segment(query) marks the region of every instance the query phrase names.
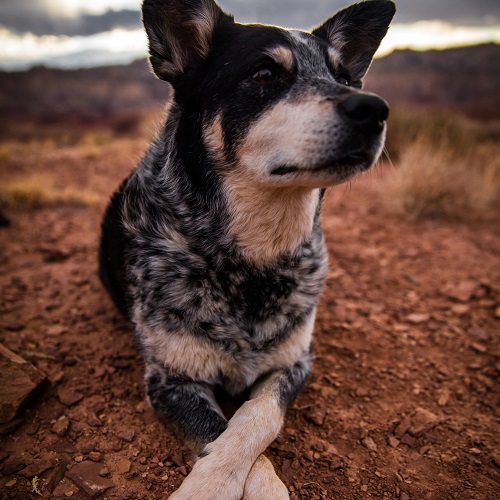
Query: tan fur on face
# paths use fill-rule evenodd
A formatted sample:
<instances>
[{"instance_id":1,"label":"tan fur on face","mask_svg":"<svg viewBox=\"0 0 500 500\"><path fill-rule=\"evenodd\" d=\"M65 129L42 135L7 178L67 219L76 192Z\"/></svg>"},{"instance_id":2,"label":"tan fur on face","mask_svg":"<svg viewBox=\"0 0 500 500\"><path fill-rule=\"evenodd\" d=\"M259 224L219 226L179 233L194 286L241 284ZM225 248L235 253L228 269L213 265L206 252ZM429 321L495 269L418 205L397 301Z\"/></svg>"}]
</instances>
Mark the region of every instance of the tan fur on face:
<instances>
[{"instance_id":1,"label":"tan fur on face","mask_svg":"<svg viewBox=\"0 0 500 500\"><path fill-rule=\"evenodd\" d=\"M215 160L222 160L224 148L224 140L222 127L221 120L221 116L217 115L213 122L203 131L204 142L209 152Z\"/></svg>"},{"instance_id":2,"label":"tan fur on face","mask_svg":"<svg viewBox=\"0 0 500 500\"><path fill-rule=\"evenodd\" d=\"M241 252L247 259L259 264L273 263L279 256L292 252L311 235L314 219L319 201L319 191L306 188L277 188L258 185L251 177L243 172L232 172L225 178L225 183L231 219L228 232L235 240Z\"/></svg>"},{"instance_id":3,"label":"tan fur on face","mask_svg":"<svg viewBox=\"0 0 500 500\"><path fill-rule=\"evenodd\" d=\"M285 69L290 72L294 69L294 60L292 51L285 47L281 46L278 46L273 48L266 51L265 54L272 58L277 64L281 66Z\"/></svg>"}]
</instances>

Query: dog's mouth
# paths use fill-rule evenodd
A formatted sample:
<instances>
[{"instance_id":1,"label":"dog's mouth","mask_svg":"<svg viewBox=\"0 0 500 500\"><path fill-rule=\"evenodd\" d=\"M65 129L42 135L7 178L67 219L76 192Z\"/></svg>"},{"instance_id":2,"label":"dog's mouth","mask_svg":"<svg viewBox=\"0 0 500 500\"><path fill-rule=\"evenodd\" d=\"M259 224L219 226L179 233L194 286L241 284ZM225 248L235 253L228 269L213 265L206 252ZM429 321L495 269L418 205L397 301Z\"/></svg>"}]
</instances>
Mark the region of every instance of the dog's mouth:
<instances>
[{"instance_id":1,"label":"dog's mouth","mask_svg":"<svg viewBox=\"0 0 500 500\"><path fill-rule=\"evenodd\" d=\"M335 177L340 181L346 180L360 172L367 170L373 165L373 159L370 154L358 152L350 154L332 161L326 162L310 168L305 168L293 166L279 166L274 168L269 172L273 176L285 176L297 174L329 174Z\"/></svg>"}]
</instances>

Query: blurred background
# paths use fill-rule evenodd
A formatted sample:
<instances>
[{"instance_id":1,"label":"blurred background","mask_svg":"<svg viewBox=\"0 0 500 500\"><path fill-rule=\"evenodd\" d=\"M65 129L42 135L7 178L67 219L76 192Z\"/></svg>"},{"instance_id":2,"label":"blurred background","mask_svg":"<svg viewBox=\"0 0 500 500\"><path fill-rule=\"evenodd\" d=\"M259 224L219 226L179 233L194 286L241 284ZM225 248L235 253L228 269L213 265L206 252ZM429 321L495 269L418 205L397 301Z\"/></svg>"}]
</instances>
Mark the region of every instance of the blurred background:
<instances>
[{"instance_id":1,"label":"blurred background","mask_svg":"<svg viewBox=\"0 0 500 500\"><path fill-rule=\"evenodd\" d=\"M365 83L366 88L383 96L392 105L386 160L401 167L398 171L405 172L404 181L396 175L390 182L396 202L390 210L409 211L410 217L445 214L455 216L468 213L472 205L488 206L496 195L498 172L498 153L500 93L500 7L495 0L467 1L397 0L397 14ZM107 125L109 134L136 134L168 97L168 86L151 76L146 61L146 39L141 25L139 0L3 0L0 6L0 130L4 138L23 132L25 140L31 134L53 134L57 141L73 141L82 136L80 128L86 126L88 131ZM222 7L242 22L262 22L307 29L319 24L337 10L350 3L343 0L317 0L313 3L296 0L273 2L263 1L221 0ZM435 203L449 203L455 196L443 196L442 178L435 173L440 164L449 175L450 163L457 172L456 178L475 192L459 196L459 205L436 207ZM435 186L421 185L420 166L432 170L431 176L427 170L424 177L435 179ZM71 130L65 128L62 134L54 130L55 123L71 123L75 137L70 140ZM431 196L427 209L413 196ZM45 128L28 131L28 122L45 124ZM475 174L473 185L462 178L470 176L472 162ZM10 203L3 194L4 205Z\"/></svg>"}]
</instances>

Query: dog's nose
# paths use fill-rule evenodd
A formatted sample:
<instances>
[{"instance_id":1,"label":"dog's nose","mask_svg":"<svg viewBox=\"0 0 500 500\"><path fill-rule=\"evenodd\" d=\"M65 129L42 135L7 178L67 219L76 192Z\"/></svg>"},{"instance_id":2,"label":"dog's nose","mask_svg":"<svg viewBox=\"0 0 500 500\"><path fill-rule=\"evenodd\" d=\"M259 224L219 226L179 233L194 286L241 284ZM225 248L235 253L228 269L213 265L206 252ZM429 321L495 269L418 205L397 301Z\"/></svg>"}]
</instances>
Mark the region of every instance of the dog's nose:
<instances>
[{"instance_id":1,"label":"dog's nose","mask_svg":"<svg viewBox=\"0 0 500 500\"><path fill-rule=\"evenodd\" d=\"M339 109L342 114L365 133L380 133L384 127L384 123L388 116L389 112L389 107L386 101L377 96L368 94L355 94L350 96L339 105Z\"/></svg>"}]
</instances>

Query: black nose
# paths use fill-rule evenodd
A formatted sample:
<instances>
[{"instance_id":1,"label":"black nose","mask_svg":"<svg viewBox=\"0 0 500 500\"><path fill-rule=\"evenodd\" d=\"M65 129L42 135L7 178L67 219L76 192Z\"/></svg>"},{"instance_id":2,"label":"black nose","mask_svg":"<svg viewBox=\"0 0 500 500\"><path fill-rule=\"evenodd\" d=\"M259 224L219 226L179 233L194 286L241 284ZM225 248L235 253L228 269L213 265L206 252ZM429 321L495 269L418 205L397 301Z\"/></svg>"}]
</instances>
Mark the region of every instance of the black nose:
<instances>
[{"instance_id":1,"label":"black nose","mask_svg":"<svg viewBox=\"0 0 500 500\"><path fill-rule=\"evenodd\" d=\"M380 133L383 129L385 120L387 119L389 112L389 108L387 102L378 96L367 94L354 94L345 99L339 106L340 112L353 124L366 133Z\"/></svg>"}]
</instances>

